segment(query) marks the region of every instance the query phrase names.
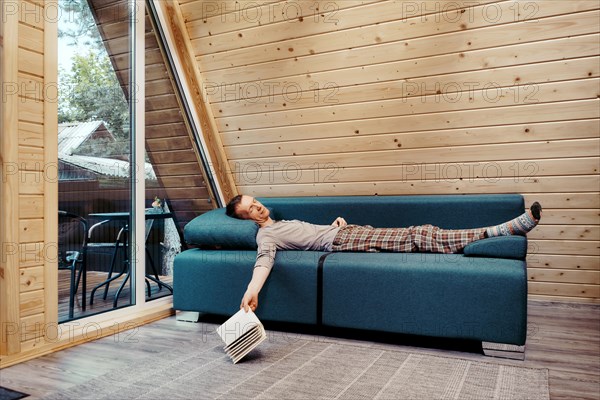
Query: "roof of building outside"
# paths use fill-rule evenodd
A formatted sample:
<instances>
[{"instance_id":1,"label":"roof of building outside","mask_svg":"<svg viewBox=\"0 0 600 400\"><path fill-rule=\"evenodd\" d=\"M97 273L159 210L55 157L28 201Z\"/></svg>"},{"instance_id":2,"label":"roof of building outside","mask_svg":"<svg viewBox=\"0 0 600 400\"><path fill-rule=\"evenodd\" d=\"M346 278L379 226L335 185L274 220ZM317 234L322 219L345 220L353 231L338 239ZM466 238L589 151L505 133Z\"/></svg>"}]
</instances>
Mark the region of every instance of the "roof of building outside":
<instances>
[{"instance_id":1,"label":"roof of building outside","mask_svg":"<svg viewBox=\"0 0 600 400\"><path fill-rule=\"evenodd\" d=\"M61 161L65 162L90 171L100 175L126 178L129 177L129 163L130 162L116 159L77 155L60 154L59 157ZM158 180L150 163L145 163L145 180Z\"/></svg>"},{"instance_id":2,"label":"roof of building outside","mask_svg":"<svg viewBox=\"0 0 600 400\"><path fill-rule=\"evenodd\" d=\"M62 123L58 125L58 152L61 156L63 154L70 155L95 132L102 127L110 134L103 121L92 121L88 122L76 122Z\"/></svg>"}]
</instances>

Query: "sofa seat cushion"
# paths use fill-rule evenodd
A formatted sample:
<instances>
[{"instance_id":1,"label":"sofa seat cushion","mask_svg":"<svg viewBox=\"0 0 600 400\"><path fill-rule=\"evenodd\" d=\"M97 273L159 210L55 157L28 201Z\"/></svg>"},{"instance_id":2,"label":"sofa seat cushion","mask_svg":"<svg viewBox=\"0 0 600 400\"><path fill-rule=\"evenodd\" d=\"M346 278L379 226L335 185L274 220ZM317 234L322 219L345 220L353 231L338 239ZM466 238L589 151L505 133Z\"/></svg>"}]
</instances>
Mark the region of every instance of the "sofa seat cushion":
<instances>
[{"instance_id":1,"label":"sofa seat cushion","mask_svg":"<svg viewBox=\"0 0 600 400\"><path fill-rule=\"evenodd\" d=\"M467 257L456 254L333 253L328 256L323 266L323 324L329 326L397 332L429 336L460 338L521 345L526 341L527 287L525 262L517 260Z\"/></svg>"},{"instance_id":2,"label":"sofa seat cushion","mask_svg":"<svg viewBox=\"0 0 600 400\"><path fill-rule=\"evenodd\" d=\"M191 249L180 253L174 260L174 294L173 303L175 309L185 311L195 311L230 316L239 310L242 297L252 276L256 255L256 251L212 250ZM320 256L325 253L308 251L281 251L276 254L275 266L259 295L259 305L257 312L258 319L275 321L312 324L317 322L317 267Z\"/></svg>"}]
</instances>

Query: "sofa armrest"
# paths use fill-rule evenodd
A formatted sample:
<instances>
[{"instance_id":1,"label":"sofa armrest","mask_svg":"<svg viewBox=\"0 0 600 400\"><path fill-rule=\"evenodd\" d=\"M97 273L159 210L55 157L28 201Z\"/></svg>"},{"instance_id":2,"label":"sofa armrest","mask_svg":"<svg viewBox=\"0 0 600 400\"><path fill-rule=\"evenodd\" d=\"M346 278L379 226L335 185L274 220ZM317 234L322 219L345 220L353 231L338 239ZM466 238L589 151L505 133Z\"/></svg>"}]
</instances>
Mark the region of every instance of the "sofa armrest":
<instances>
[{"instance_id":1,"label":"sofa armrest","mask_svg":"<svg viewBox=\"0 0 600 400\"><path fill-rule=\"evenodd\" d=\"M502 236L496 237L488 238L470 243L464 249L464 256L500 258L525 260L527 253L527 238L524 236Z\"/></svg>"}]
</instances>

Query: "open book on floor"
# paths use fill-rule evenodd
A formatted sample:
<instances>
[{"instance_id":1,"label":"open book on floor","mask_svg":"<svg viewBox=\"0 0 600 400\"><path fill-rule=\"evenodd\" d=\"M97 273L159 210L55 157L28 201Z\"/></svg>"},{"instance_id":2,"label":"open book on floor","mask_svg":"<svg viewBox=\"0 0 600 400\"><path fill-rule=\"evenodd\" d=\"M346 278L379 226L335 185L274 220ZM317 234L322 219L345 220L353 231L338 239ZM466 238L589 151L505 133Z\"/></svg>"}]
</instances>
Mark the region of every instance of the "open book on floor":
<instances>
[{"instance_id":1,"label":"open book on floor","mask_svg":"<svg viewBox=\"0 0 600 400\"><path fill-rule=\"evenodd\" d=\"M241 309L223 324L217 328L217 332L225 344L224 349L232 360L234 364L240 360L263 341L266 339L267 335L262 324L251 309L247 313Z\"/></svg>"}]
</instances>

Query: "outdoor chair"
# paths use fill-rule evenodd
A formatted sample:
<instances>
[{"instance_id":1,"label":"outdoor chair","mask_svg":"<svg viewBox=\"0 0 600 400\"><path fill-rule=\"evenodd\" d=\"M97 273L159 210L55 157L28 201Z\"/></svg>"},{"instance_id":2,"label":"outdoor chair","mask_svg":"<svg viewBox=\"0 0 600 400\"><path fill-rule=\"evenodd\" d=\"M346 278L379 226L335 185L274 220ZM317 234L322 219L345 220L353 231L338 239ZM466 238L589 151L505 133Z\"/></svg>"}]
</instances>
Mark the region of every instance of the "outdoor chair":
<instances>
[{"instance_id":1,"label":"outdoor chair","mask_svg":"<svg viewBox=\"0 0 600 400\"><path fill-rule=\"evenodd\" d=\"M70 270L69 303L69 319L73 319L75 298L80 282L83 275L82 290L82 299L81 304L82 310L85 310L86 301L85 297L86 293L85 287L86 283L86 255L88 228L88 224L87 220L80 216L66 211L58 210L59 219L58 228L58 270Z\"/></svg>"}]
</instances>

